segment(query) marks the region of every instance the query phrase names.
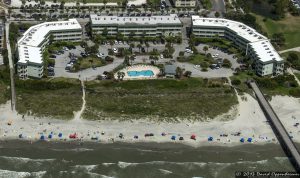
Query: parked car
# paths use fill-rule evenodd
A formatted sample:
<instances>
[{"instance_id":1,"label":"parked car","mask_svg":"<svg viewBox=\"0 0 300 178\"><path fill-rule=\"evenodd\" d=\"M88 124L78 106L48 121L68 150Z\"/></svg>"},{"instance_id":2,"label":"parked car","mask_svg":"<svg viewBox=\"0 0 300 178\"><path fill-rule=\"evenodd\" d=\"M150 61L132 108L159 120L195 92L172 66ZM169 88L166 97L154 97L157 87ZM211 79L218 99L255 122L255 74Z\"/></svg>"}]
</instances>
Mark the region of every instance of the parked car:
<instances>
[{"instance_id":1,"label":"parked car","mask_svg":"<svg viewBox=\"0 0 300 178\"><path fill-rule=\"evenodd\" d=\"M113 48L113 52L116 53L118 53L118 49L117 48Z\"/></svg>"}]
</instances>

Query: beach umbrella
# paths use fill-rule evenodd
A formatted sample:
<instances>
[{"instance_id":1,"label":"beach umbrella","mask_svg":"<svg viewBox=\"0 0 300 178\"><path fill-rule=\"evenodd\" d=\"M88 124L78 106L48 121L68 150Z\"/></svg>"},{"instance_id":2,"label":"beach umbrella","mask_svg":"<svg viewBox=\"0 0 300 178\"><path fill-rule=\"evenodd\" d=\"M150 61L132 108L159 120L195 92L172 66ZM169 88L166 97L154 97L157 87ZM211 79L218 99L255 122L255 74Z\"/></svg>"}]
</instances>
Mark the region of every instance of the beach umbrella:
<instances>
[{"instance_id":1,"label":"beach umbrella","mask_svg":"<svg viewBox=\"0 0 300 178\"><path fill-rule=\"evenodd\" d=\"M241 137L240 142L244 143L244 141L245 141L243 137L242 139Z\"/></svg>"},{"instance_id":2,"label":"beach umbrella","mask_svg":"<svg viewBox=\"0 0 300 178\"><path fill-rule=\"evenodd\" d=\"M184 140L184 138L182 137L180 137L179 140Z\"/></svg>"},{"instance_id":3,"label":"beach umbrella","mask_svg":"<svg viewBox=\"0 0 300 178\"><path fill-rule=\"evenodd\" d=\"M172 140L176 140L176 136L174 134L171 138Z\"/></svg>"},{"instance_id":4,"label":"beach umbrella","mask_svg":"<svg viewBox=\"0 0 300 178\"><path fill-rule=\"evenodd\" d=\"M41 135L40 140L45 140L45 136L43 135Z\"/></svg>"},{"instance_id":5,"label":"beach umbrella","mask_svg":"<svg viewBox=\"0 0 300 178\"><path fill-rule=\"evenodd\" d=\"M52 139L52 134L49 134L48 137L50 139Z\"/></svg>"},{"instance_id":6,"label":"beach umbrella","mask_svg":"<svg viewBox=\"0 0 300 178\"><path fill-rule=\"evenodd\" d=\"M208 141L213 141L213 137L209 136L211 137L208 137Z\"/></svg>"},{"instance_id":7,"label":"beach umbrella","mask_svg":"<svg viewBox=\"0 0 300 178\"><path fill-rule=\"evenodd\" d=\"M166 136L166 133L164 132L163 131L161 135L163 136Z\"/></svg>"},{"instance_id":8,"label":"beach umbrella","mask_svg":"<svg viewBox=\"0 0 300 178\"><path fill-rule=\"evenodd\" d=\"M249 137L247 140L248 142L252 142L252 138Z\"/></svg>"},{"instance_id":9,"label":"beach umbrella","mask_svg":"<svg viewBox=\"0 0 300 178\"><path fill-rule=\"evenodd\" d=\"M119 135L119 138L123 138L124 136L121 132Z\"/></svg>"},{"instance_id":10,"label":"beach umbrella","mask_svg":"<svg viewBox=\"0 0 300 178\"><path fill-rule=\"evenodd\" d=\"M58 136L59 137L61 138L62 137L62 133L59 133Z\"/></svg>"},{"instance_id":11,"label":"beach umbrella","mask_svg":"<svg viewBox=\"0 0 300 178\"><path fill-rule=\"evenodd\" d=\"M21 134L19 134L19 138L23 138L23 135Z\"/></svg>"},{"instance_id":12,"label":"beach umbrella","mask_svg":"<svg viewBox=\"0 0 300 178\"><path fill-rule=\"evenodd\" d=\"M138 139L138 136L136 135L135 134L134 139Z\"/></svg>"},{"instance_id":13,"label":"beach umbrella","mask_svg":"<svg viewBox=\"0 0 300 178\"><path fill-rule=\"evenodd\" d=\"M190 138L194 140L196 140L196 135L194 134L192 134Z\"/></svg>"}]
</instances>

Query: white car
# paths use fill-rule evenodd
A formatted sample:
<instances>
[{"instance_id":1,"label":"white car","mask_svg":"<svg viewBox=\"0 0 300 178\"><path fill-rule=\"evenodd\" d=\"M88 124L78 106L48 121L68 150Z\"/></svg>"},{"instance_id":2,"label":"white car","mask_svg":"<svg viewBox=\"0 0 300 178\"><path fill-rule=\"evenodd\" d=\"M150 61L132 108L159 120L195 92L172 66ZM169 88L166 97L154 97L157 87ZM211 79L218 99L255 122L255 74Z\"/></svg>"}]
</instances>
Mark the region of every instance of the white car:
<instances>
[{"instance_id":1,"label":"white car","mask_svg":"<svg viewBox=\"0 0 300 178\"><path fill-rule=\"evenodd\" d=\"M103 53L99 53L98 52L97 57L101 58L105 56L104 55Z\"/></svg>"},{"instance_id":2,"label":"white car","mask_svg":"<svg viewBox=\"0 0 300 178\"><path fill-rule=\"evenodd\" d=\"M118 53L118 49L117 48L113 48L113 52L116 53Z\"/></svg>"},{"instance_id":3,"label":"white car","mask_svg":"<svg viewBox=\"0 0 300 178\"><path fill-rule=\"evenodd\" d=\"M161 54L160 57L162 60L164 58L163 54Z\"/></svg>"},{"instance_id":4,"label":"white car","mask_svg":"<svg viewBox=\"0 0 300 178\"><path fill-rule=\"evenodd\" d=\"M119 41L115 40L114 44L118 44L118 42Z\"/></svg>"}]
</instances>

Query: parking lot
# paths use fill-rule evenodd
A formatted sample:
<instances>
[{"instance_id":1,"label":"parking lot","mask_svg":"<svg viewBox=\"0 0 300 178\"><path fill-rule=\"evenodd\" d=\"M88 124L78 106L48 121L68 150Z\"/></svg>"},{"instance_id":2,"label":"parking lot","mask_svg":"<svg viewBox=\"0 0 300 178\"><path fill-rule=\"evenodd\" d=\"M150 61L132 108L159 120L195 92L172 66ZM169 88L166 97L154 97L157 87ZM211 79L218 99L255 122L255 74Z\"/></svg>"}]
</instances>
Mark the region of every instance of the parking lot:
<instances>
[{"instance_id":1,"label":"parking lot","mask_svg":"<svg viewBox=\"0 0 300 178\"><path fill-rule=\"evenodd\" d=\"M195 48L201 53L205 53L203 50L204 45L209 47L206 53L210 53L213 55L218 55L218 59L228 59L232 65L231 69L225 68L217 68L213 69L209 68L207 72L201 71L201 67L198 65L194 65L190 63L180 62L176 61L177 56L179 56L179 51L185 51L187 46L186 42L181 44L174 44L173 46L175 51L173 54L173 58L167 58L162 55L158 56L158 60L154 63L160 64L164 64L171 61L176 66L183 68L187 71L191 71L193 77L203 77L207 78L222 77L228 77L233 75L233 70L241 65L237 63L237 59L233 58L234 54L228 54L219 50L220 49L215 49L204 44L200 44ZM77 72L71 72L66 70L66 66L70 63L70 53L74 54L74 57L81 57L83 52L85 54L85 49L80 46L76 46L76 49L65 49L64 54L55 55L55 68L54 66L55 77L80 78L84 80L93 80L99 75L103 74L104 71L111 71L118 66L124 61L124 57L120 57L120 58L113 56L114 60L113 62L104 66L98 67L93 67L86 69L81 70ZM135 47L132 49L133 53L137 53L134 60L130 60L130 63L134 64L143 63L151 63L152 59L149 59L149 54L141 53L141 48L144 48L144 51L151 51L156 48L160 54L162 54L162 52L165 48L165 44L149 42L149 46L147 49L145 44L142 44L140 49L138 46L139 42L135 42L134 45ZM113 45L108 42L104 42L104 44L100 45L98 52L104 56L99 56L99 60L104 57L108 56L108 51L112 49L130 48L129 44L125 42L119 42L115 41ZM90 41L87 43L91 46L94 44ZM190 53L185 53L185 56L193 55Z\"/></svg>"}]
</instances>

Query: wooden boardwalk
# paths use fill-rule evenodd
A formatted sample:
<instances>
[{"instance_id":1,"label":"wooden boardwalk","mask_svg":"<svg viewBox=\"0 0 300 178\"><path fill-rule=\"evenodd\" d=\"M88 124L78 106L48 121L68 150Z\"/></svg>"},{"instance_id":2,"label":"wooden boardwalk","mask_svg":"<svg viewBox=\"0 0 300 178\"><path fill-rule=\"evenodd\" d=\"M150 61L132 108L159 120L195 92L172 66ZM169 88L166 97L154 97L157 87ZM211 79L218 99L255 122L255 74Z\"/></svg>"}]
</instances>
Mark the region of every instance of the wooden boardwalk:
<instances>
[{"instance_id":1,"label":"wooden boardwalk","mask_svg":"<svg viewBox=\"0 0 300 178\"><path fill-rule=\"evenodd\" d=\"M295 167L298 172L300 172L300 155L296 147L290 137L288 133L282 124L278 117L269 103L265 98L261 91L257 85L254 81L247 82L251 87L255 93L258 101L268 120L271 122L273 130L284 150L287 153Z\"/></svg>"}]
</instances>

